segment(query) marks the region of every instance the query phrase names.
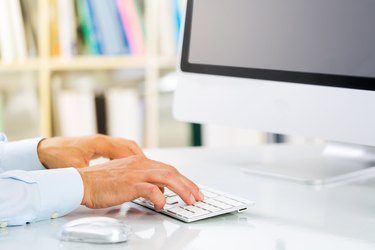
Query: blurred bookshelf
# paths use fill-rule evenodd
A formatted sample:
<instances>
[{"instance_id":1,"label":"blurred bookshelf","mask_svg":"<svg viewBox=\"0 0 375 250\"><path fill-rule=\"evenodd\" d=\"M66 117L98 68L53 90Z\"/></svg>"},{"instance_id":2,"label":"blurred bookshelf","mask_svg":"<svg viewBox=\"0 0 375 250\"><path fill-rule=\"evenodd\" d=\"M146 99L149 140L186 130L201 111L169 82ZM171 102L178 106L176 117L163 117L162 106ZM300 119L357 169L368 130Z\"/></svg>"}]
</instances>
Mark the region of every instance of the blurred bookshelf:
<instances>
[{"instance_id":1,"label":"blurred bookshelf","mask_svg":"<svg viewBox=\"0 0 375 250\"><path fill-rule=\"evenodd\" d=\"M111 72L131 70L140 70L142 74L142 88L137 87L134 89L142 89L143 107L143 131L142 144L146 147L157 147L159 143L159 80L161 76L161 71L174 71L176 63L178 29L177 25L181 22L184 0L108 0L108 6L107 1L97 0L5 0L1 2L0 11L0 45L2 49L0 53L0 75L15 74L30 72L35 75L39 108L38 113L40 136L50 137L56 135L61 135L57 131L56 116L53 80L66 74L84 71L86 75L100 71ZM126 52L120 53L105 53L104 48L104 38L102 36L103 53L88 53L88 48L87 41L87 31L85 39L80 7L85 4L90 6L95 15L99 15L95 10L104 9L99 6L107 6L107 11L116 7L118 27L124 27L125 40ZM143 41L144 51L134 53L125 29L125 5L137 5L137 14L142 26ZM14 44L16 52L21 49L26 50L16 56L8 54L9 49L5 46L13 46L11 41L6 37L7 31L4 26L11 24L9 20L13 21L15 36L13 43L23 39L23 44ZM8 8L12 14L18 11L16 17L23 19L14 22L15 18L5 13ZM56 53L56 42L60 36L60 48L57 49L60 53ZM69 39L74 39L71 53L69 49ZM100 25L96 19L95 31L100 30ZM72 32L73 35L61 39L64 34ZM171 27L175 33L171 34ZM67 30L69 23L71 27ZM176 18L176 13L180 15Z\"/></svg>"}]
</instances>

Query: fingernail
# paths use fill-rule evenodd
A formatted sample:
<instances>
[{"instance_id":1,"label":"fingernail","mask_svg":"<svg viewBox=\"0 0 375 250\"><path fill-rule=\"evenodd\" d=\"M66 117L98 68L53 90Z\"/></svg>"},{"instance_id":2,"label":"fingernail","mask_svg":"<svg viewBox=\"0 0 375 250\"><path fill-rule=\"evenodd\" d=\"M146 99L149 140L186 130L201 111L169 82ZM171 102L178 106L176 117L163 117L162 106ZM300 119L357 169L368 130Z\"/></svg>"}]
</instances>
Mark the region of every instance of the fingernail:
<instances>
[{"instance_id":1,"label":"fingernail","mask_svg":"<svg viewBox=\"0 0 375 250\"><path fill-rule=\"evenodd\" d=\"M204 196L202 192L200 190L198 194L200 200L202 200L200 201L204 200Z\"/></svg>"},{"instance_id":2,"label":"fingernail","mask_svg":"<svg viewBox=\"0 0 375 250\"><path fill-rule=\"evenodd\" d=\"M190 196L190 200L192 204L196 202L195 198L194 197L192 193Z\"/></svg>"}]
</instances>

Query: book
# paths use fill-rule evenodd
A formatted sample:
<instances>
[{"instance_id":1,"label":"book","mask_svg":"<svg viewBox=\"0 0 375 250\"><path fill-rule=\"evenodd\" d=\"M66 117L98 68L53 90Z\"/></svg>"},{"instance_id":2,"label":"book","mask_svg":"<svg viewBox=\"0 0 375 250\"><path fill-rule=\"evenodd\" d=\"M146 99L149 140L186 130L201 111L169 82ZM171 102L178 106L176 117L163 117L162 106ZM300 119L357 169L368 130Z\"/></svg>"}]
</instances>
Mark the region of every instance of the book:
<instances>
[{"instance_id":1,"label":"book","mask_svg":"<svg viewBox=\"0 0 375 250\"><path fill-rule=\"evenodd\" d=\"M107 119L106 102L105 95L101 92L99 92L95 94L95 102L96 116L97 132L101 134L107 134L108 132L107 123Z\"/></svg>"},{"instance_id":2,"label":"book","mask_svg":"<svg viewBox=\"0 0 375 250\"><path fill-rule=\"evenodd\" d=\"M14 41L16 57L16 61L20 61L21 62L26 60L27 56L27 50L26 45L25 32L23 22L22 12L21 9L20 0L8 0L11 3L9 4L10 8L10 24L14 37ZM3 0L3 1L7 1L7 0Z\"/></svg>"},{"instance_id":3,"label":"book","mask_svg":"<svg viewBox=\"0 0 375 250\"><path fill-rule=\"evenodd\" d=\"M60 135L65 136L76 136L91 135L97 133L96 117L95 104L95 94L91 91L81 91L70 89L67 90L63 89L58 91L57 96L57 108L59 124L60 131L58 131Z\"/></svg>"},{"instance_id":4,"label":"book","mask_svg":"<svg viewBox=\"0 0 375 250\"><path fill-rule=\"evenodd\" d=\"M26 43L27 43L26 47L27 47L28 56L34 58L38 56L37 32L37 6L30 1L28 0L21 0L21 7L23 19L23 23L25 30Z\"/></svg>"},{"instance_id":5,"label":"book","mask_svg":"<svg viewBox=\"0 0 375 250\"><path fill-rule=\"evenodd\" d=\"M60 56L69 58L73 56L77 53L77 44L76 21L75 16L74 5L73 0L57 0L58 14L58 26L59 44Z\"/></svg>"},{"instance_id":6,"label":"book","mask_svg":"<svg viewBox=\"0 0 375 250\"><path fill-rule=\"evenodd\" d=\"M117 0L116 2L120 14L122 26L128 41L130 53L134 55L143 55L145 52L144 41L144 37L142 25L142 17L139 5L136 4L136 0Z\"/></svg>"},{"instance_id":7,"label":"book","mask_svg":"<svg viewBox=\"0 0 375 250\"><path fill-rule=\"evenodd\" d=\"M13 0L1 0L0 3L0 41L1 59L3 63L11 63L15 61L17 56L16 51L15 41L15 37L13 32L13 28L11 22L12 21L11 14L11 1Z\"/></svg>"},{"instance_id":8,"label":"book","mask_svg":"<svg viewBox=\"0 0 375 250\"><path fill-rule=\"evenodd\" d=\"M96 26L94 22L93 14L92 9L90 5L90 1L88 0L77 0L76 3L79 20L79 22L82 34L86 48L88 54L97 55L102 53L100 45L100 39L96 30Z\"/></svg>"},{"instance_id":9,"label":"book","mask_svg":"<svg viewBox=\"0 0 375 250\"><path fill-rule=\"evenodd\" d=\"M49 24L50 44L50 52L52 56L57 57L60 55L60 50L58 24L59 20L58 19L57 0L49 0L49 5L50 17Z\"/></svg>"},{"instance_id":10,"label":"book","mask_svg":"<svg viewBox=\"0 0 375 250\"><path fill-rule=\"evenodd\" d=\"M24 72L23 74L10 75L6 78L7 85L12 88L3 88L4 105L2 114L4 117L3 121L4 131L10 140L15 140L27 138L40 134L39 127L39 118L38 114L39 108L39 104L37 92L33 89L32 84L34 78L31 73Z\"/></svg>"},{"instance_id":11,"label":"book","mask_svg":"<svg viewBox=\"0 0 375 250\"><path fill-rule=\"evenodd\" d=\"M163 0L159 2L160 6L160 27L159 32L160 30L160 54L163 56L175 56L177 52L177 39L176 41L177 33L176 35L177 30L175 25L175 10L173 7L173 0Z\"/></svg>"},{"instance_id":12,"label":"book","mask_svg":"<svg viewBox=\"0 0 375 250\"><path fill-rule=\"evenodd\" d=\"M173 22L173 27L175 31L174 33L175 35L176 44L178 44L179 36L180 27L181 23L181 19L179 5L180 0L172 0L172 14L174 19L172 20Z\"/></svg>"},{"instance_id":13,"label":"book","mask_svg":"<svg viewBox=\"0 0 375 250\"><path fill-rule=\"evenodd\" d=\"M108 128L108 132L111 136L130 139L136 141L139 145L143 145L143 120L142 103L140 99L138 91L135 89L117 88L113 87L106 91L107 116Z\"/></svg>"},{"instance_id":14,"label":"book","mask_svg":"<svg viewBox=\"0 0 375 250\"><path fill-rule=\"evenodd\" d=\"M127 43L126 38L123 32L120 21L119 22L120 17L117 9L115 0L105 0L107 1L99 0L90 0L91 5L93 10L93 15L97 25L100 36L102 38L102 42L101 46L104 54L114 55L119 54L125 54L129 52Z\"/></svg>"},{"instance_id":15,"label":"book","mask_svg":"<svg viewBox=\"0 0 375 250\"><path fill-rule=\"evenodd\" d=\"M177 11L176 9L177 15L177 19L176 21L177 27L178 38L179 40L181 36L180 35L182 31L183 26L182 28L183 21L185 17L187 2L187 0L174 0L176 5Z\"/></svg>"}]
</instances>

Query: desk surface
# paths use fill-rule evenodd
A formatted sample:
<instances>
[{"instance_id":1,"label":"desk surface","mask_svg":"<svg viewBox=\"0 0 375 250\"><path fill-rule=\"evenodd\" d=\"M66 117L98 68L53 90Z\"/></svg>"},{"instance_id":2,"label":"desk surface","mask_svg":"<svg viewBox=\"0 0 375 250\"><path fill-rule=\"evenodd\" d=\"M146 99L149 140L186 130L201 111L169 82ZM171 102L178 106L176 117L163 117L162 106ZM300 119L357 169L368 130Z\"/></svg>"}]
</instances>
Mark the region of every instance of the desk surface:
<instances>
[{"instance_id":1,"label":"desk surface","mask_svg":"<svg viewBox=\"0 0 375 250\"><path fill-rule=\"evenodd\" d=\"M257 205L245 213L225 215L189 224L186 224L131 203L108 209L92 210L82 207L66 217L32 224L26 226L8 228L0 230L0 249L172 249L274 249L278 250L341 249L375 249L375 178L368 178L345 184L317 189L286 181L249 175L243 170L249 162L260 159L269 152L275 150L289 155L293 153L293 148L288 146L268 146L259 148L217 149L190 148L186 149L163 149L147 151L147 155L151 158L171 163L192 179L198 183L241 196L256 201ZM63 224L75 218L101 215L118 218L125 221L131 226L133 233L132 237L127 243L108 245L98 245L64 242L60 242L56 235Z\"/></svg>"}]
</instances>

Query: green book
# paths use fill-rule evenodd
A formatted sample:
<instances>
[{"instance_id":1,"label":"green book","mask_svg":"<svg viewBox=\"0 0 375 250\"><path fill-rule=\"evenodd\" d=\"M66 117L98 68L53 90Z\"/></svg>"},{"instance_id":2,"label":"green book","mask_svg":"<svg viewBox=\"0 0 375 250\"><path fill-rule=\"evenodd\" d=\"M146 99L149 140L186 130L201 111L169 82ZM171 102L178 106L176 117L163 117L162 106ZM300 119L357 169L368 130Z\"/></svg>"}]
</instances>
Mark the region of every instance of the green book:
<instances>
[{"instance_id":1,"label":"green book","mask_svg":"<svg viewBox=\"0 0 375 250\"><path fill-rule=\"evenodd\" d=\"M89 3L87 0L77 0L76 3L81 31L82 31L82 35L86 49L89 54L96 55L101 54L100 47L99 49L98 41L96 38L94 26L93 21L91 15Z\"/></svg>"}]
</instances>

